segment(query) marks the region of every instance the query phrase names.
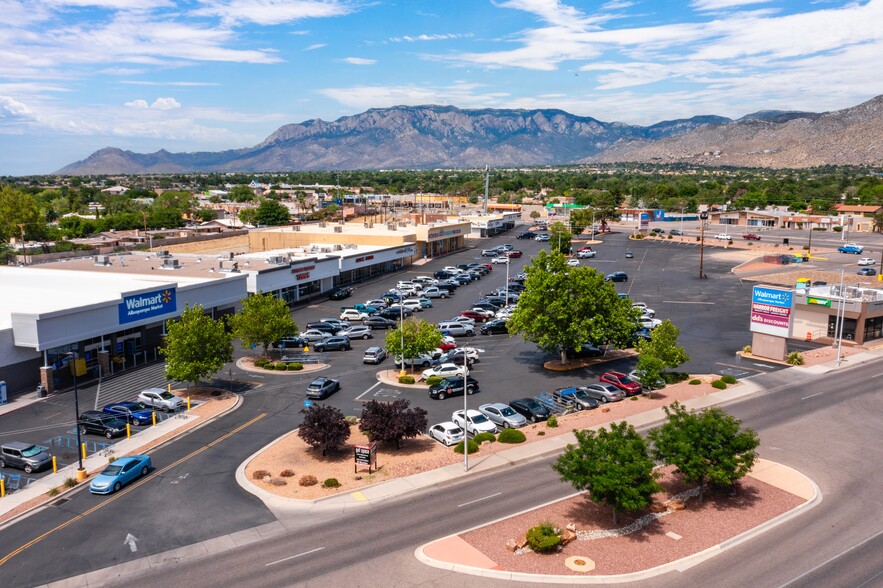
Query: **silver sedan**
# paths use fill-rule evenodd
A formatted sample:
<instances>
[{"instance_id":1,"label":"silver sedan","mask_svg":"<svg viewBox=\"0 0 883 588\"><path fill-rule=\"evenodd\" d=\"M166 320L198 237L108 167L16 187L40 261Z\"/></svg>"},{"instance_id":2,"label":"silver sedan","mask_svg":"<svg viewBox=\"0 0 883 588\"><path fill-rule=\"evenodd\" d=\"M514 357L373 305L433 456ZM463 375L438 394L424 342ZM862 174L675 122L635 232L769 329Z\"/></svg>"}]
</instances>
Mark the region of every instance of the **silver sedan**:
<instances>
[{"instance_id":1,"label":"silver sedan","mask_svg":"<svg viewBox=\"0 0 883 588\"><path fill-rule=\"evenodd\" d=\"M488 419L501 428L517 428L527 425L527 419L507 405L502 403L491 403L479 405L479 412L485 415Z\"/></svg>"}]
</instances>

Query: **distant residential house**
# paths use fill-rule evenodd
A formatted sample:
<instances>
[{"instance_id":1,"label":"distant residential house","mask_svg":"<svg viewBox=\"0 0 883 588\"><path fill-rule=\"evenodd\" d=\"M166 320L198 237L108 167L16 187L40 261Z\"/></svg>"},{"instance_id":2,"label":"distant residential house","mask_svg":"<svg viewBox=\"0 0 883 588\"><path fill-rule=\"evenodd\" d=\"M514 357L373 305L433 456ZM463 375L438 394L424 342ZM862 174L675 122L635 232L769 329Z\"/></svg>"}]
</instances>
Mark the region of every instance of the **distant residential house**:
<instances>
[{"instance_id":1,"label":"distant residential house","mask_svg":"<svg viewBox=\"0 0 883 588\"><path fill-rule=\"evenodd\" d=\"M102 191L110 194L117 195L123 194L129 190L129 188L120 185L116 185L109 188L102 189Z\"/></svg>"},{"instance_id":2,"label":"distant residential house","mask_svg":"<svg viewBox=\"0 0 883 588\"><path fill-rule=\"evenodd\" d=\"M883 206L877 205L856 205L836 204L835 209L842 214L850 214L860 216L872 217L882 212L883 212Z\"/></svg>"}]
</instances>

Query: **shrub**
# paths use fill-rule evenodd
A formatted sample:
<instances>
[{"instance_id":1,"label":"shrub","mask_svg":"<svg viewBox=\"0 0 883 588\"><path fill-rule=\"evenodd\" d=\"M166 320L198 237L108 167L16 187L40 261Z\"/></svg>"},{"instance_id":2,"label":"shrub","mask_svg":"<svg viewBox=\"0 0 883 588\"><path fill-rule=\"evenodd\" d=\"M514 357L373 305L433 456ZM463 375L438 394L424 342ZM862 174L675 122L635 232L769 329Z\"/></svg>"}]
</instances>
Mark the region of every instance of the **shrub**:
<instances>
[{"instance_id":1,"label":"shrub","mask_svg":"<svg viewBox=\"0 0 883 588\"><path fill-rule=\"evenodd\" d=\"M298 362L292 362L287 365L287 370L290 371L299 371L303 369L303 364L302 364Z\"/></svg>"},{"instance_id":2,"label":"shrub","mask_svg":"<svg viewBox=\"0 0 883 588\"><path fill-rule=\"evenodd\" d=\"M504 429L499 434L497 440L501 443L514 444L526 442L526 436L522 431L515 429Z\"/></svg>"},{"instance_id":3,"label":"shrub","mask_svg":"<svg viewBox=\"0 0 883 588\"><path fill-rule=\"evenodd\" d=\"M632 401L636 401L638 400L638 396L633 396L629 399Z\"/></svg>"},{"instance_id":4,"label":"shrub","mask_svg":"<svg viewBox=\"0 0 883 588\"><path fill-rule=\"evenodd\" d=\"M54 487L47 492L47 496L52 497L53 497L59 494L59 492L58 488Z\"/></svg>"},{"instance_id":5,"label":"shrub","mask_svg":"<svg viewBox=\"0 0 883 588\"><path fill-rule=\"evenodd\" d=\"M815 227L811 230L816 231L827 231L827 228L825 227Z\"/></svg>"},{"instance_id":6,"label":"shrub","mask_svg":"<svg viewBox=\"0 0 883 588\"><path fill-rule=\"evenodd\" d=\"M689 382L690 385L697 385L701 384L701 380L699 379L691 379Z\"/></svg>"},{"instance_id":7,"label":"shrub","mask_svg":"<svg viewBox=\"0 0 883 588\"><path fill-rule=\"evenodd\" d=\"M266 470L257 470L252 473L252 478L256 480L263 480L263 478L272 476L270 472Z\"/></svg>"},{"instance_id":8,"label":"shrub","mask_svg":"<svg viewBox=\"0 0 883 588\"><path fill-rule=\"evenodd\" d=\"M786 359L786 363L790 365L803 365L804 361L803 357L801 353L796 351L792 351L794 352L789 353Z\"/></svg>"},{"instance_id":9,"label":"shrub","mask_svg":"<svg viewBox=\"0 0 883 588\"><path fill-rule=\"evenodd\" d=\"M729 240L728 241L728 245L732 245L733 244L733 240L731 239Z\"/></svg>"},{"instance_id":10,"label":"shrub","mask_svg":"<svg viewBox=\"0 0 883 588\"><path fill-rule=\"evenodd\" d=\"M538 437L539 436L543 436L545 435L545 431L540 430L540 431L537 432Z\"/></svg>"},{"instance_id":11,"label":"shrub","mask_svg":"<svg viewBox=\"0 0 883 588\"><path fill-rule=\"evenodd\" d=\"M289 469L285 469L280 473L280 477L286 478L295 476L295 472L293 470Z\"/></svg>"},{"instance_id":12,"label":"shrub","mask_svg":"<svg viewBox=\"0 0 883 588\"><path fill-rule=\"evenodd\" d=\"M547 553L556 550L561 542L558 529L551 522L544 522L528 530L526 534L528 545L535 553Z\"/></svg>"},{"instance_id":13,"label":"shrub","mask_svg":"<svg viewBox=\"0 0 883 588\"><path fill-rule=\"evenodd\" d=\"M112 463L117 459L116 456L111 455L111 456L108 457L108 464Z\"/></svg>"},{"instance_id":14,"label":"shrub","mask_svg":"<svg viewBox=\"0 0 883 588\"><path fill-rule=\"evenodd\" d=\"M279 363L275 364L274 369L277 371L286 371L288 366L284 363Z\"/></svg>"},{"instance_id":15,"label":"shrub","mask_svg":"<svg viewBox=\"0 0 883 588\"><path fill-rule=\"evenodd\" d=\"M429 386L432 386L442 381L442 378L439 376L430 376L430 377L426 379L425 383Z\"/></svg>"},{"instance_id":16,"label":"shrub","mask_svg":"<svg viewBox=\"0 0 883 588\"><path fill-rule=\"evenodd\" d=\"M550 415L547 420L545 425L549 428L556 428L558 427L558 423L557 418L555 415Z\"/></svg>"},{"instance_id":17,"label":"shrub","mask_svg":"<svg viewBox=\"0 0 883 588\"><path fill-rule=\"evenodd\" d=\"M497 440L494 434L487 432L483 432L476 435L471 439L480 445L485 442L493 442Z\"/></svg>"},{"instance_id":18,"label":"shrub","mask_svg":"<svg viewBox=\"0 0 883 588\"><path fill-rule=\"evenodd\" d=\"M358 423L359 420L358 417L351 415L347 415L344 420L350 425L354 425Z\"/></svg>"},{"instance_id":19,"label":"shrub","mask_svg":"<svg viewBox=\"0 0 883 588\"><path fill-rule=\"evenodd\" d=\"M415 383L415 379L413 376L409 375L404 375L406 376L400 376L398 379L399 383L404 384L413 384Z\"/></svg>"},{"instance_id":20,"label":"shrub","mask_svg":"<svg viewBox=\"0 0 883 588\"><path fill-rule=\"evenodd\" d=\"M471 438L468 442L468 453L471 454L478 452L479 448L479 444L474 441ZM458 454L463 454L464 450L464 442L462 441L456 445L453 451Z\"/></svg>"},{"instance_id":21,"label":"shrub","mask_svg":"<svg viewBox=\"0 0 883 588\"><path fill-rule=\"evenodd\" d=\"M674 238L673 237L672 235L668 235L668 237L666 237L670 240Z\"/></svg>"},{"instance_id":22,"label":"shrub","mask_svg":"<svg viewBox=\"0 0 883 588\"><path fill-rule=\"evenodd\" d=\"M661 376L663 380L667 385L674 384L687 380L689 378L689 374L685 372L663 372Z\"/></svg>"},{"instance_id":23,"label":"shrub","mask_svg":"<svg viewBox=\"0 0 883 588\"><path fill-rule=\"evenodd\" d=\"M75 487L78 483L79 482L75 479L77 478L69 477L64 480L63 485L67 488L71 488Z\"/></svg>"},{"instance_id":24,"label":"shrub","mask_svg":"<svg viewBox=\"0 0 883 588\"><path fill-rule=\"evenodd\" d=\"M269 481L270 484L276 486L283 486L287 485L287 481L283 479L279 478L271 478Z\"/></svg>"},{"instance_id":25,"label":"shrub","mask_svg":"<svg viewBox=\"0 0 883 588\"><path fill-rule=\"evenodd\" d=\"M809 246L807 245L805 245L801 248L804 250L809 250Z\"/></svg>"},{"instance_id":26,"label":"shrub","mask_svg":"<svg viewBox=\"0 0 883 588\"><path fill-rule=\"evenodd\" d=\"M841 226L834 226L832 230L835 232L841 232L843 231L843 227Z\"/></svg>"},{"instance_id":27,"label":"shrub","mask_svg":"<svg viewBox=\"0 0 883 588\"><path fill-rule=\"evenodd\" d=\"M750 345L745 345L744 347L743 345L742 352L745 353L750 354L752 351L752 346Z\"/></svg>"},{"instance_id":28,"label":"shrub","mask_svg":"<svg viewBox=\"0 0 883 588\"><path fill-rule=\"evenodd\" d=\"M319 483L316 477L312 475L303 475L299 480L299 485L304 487L313 486Z\"/></svg>"},{"instance_id":29,"label":"shrub","mask_svg":"<svg viewBox=\"0 0 883 588\"><path fill-rule=\"evenodd\" d=\"M261 368L265 367L267 363L267 359L258 359L254 361L254 365Z\"/></svg>"},{"instance_id":30,"label":"shrub","mask_svg":"<svg viewBox=\"0 0 883 588\"><path fill-rule=\"evenodd\" d=\"M712 387L716 389L723 390L727 388L727 384L721 380L718 379L711 382Z\"/></svg>"},{"instance_id":31,"label":"shrub","mask_svg":"<svg viewBox=\"0 0 883 588\"><path fill-rule=\"evenodd\" d=\"M724 383L725 383L729 385L734 384L735 384L737 380L734 376L730 375L725 375L720 378Z\"/></svg>"},{"instance_id":32,"label":"shrub","mask_svg":"<svg viewBox=\"0 0 883 588\"><path fill-rule=\"evenodd\" d=\"M328 478L322 482L322 488L337 488L341 486L340 482L335 478Z\"/></svg>"},{"instance_id":33,"label":"shrub","mask_svg":"<svg viewBox=\"0 0 883 588\"><path fill-rule=\"evenodd\" d=\"M695 239L698 243L701 239L701 237L700 236L696 236Z\"/></svg>"}]
</instances>

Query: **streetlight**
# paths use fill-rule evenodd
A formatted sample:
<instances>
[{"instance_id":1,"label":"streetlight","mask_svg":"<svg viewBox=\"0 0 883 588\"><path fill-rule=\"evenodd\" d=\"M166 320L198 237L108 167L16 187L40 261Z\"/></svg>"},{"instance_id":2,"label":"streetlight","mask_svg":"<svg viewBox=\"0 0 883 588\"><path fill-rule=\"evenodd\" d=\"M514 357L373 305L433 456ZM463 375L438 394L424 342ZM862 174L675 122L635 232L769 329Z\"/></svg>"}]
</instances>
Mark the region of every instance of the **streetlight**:
<instances>
[{"instance_id":1,"label":"streetlight","mask_svg":"<svg viewBox=\"0 0 883 588\"><path fill-rule=\"evenodd\" d=\"M845 322L845 303L844 280L844 270L841 269L841 278L837 314L837 320L835 323L835 337L838 341L836 367L840 367L842 356L843 323Z\"/></svg>"},{"instance_id":2,"label":"streetlight","mask_svg":"<svg viewBox=\"0 0 883 588\"><path fill-rule=\"evenodd\" d=\"M78 383L77 380L77 356L76 352L68 352L64 355L72 357L72 369L74 388L75 410L75 420L79 421ZM76 427L78 463L77 477L78 481L82 481L86 479L82 455L82 443L79 423Z\"/></svg>"},{"instance_id":3,"label":"streetlight","mask_svg":"<svg viewBox=\"0 0 883 588\"><path fill-rule=\"evenodd\" d=\"M812 228L812 223L811 219L808 219L809 233L809 239L807 249L807 257L811 257L811 250Z\"/></svg>"},{"instance_id":4,"label":"streetlight","mask_svg":"<svg viewBox=\"0 0 883 588\"><path fill-rule=\"evenodd\" d=\"M405 367L405 355L404 342L403 321L404 317L403 312L403 301L401 296L399 300L400 312L400 322L399 324L401 352L402 362L401 367L400 376L404 376L406 374Z\"/></svg>"},{"instance_id":5,"label":"streetlight","mask_svg":"<svg viewBox=\"0 0 883 588\"><path fill-rule=\"evenodd\" d=\"M509 270L511 259L507 254L506 269L505 295L505 306L508 307L509 303L509 296L508 298L509 291L508 287L509 283Z\"/></svg>"},{"instance_id":6,"label":"streetlight","mask_svg":"<svg viewBox=\"0 0 883 588\"><path fill-rule=\"evenodd\" d=\"M469 375L468 358L464 351L464 367L463 396L464 400L463 411L464 439L464 471L468 471L468 453L469 455L468 440L467 400L468 392L468 379Z\"/></svg>"},{"instance_id":7,"label":"streetlight","mask_svg":"<svg viewBox=\"0 0 883 588\"><path fill-rule=\"evenodd\" d=\"M699 277L701 280L704 276L703 272L704 252L704 235L706 219L709 217L707 211L701 211L700 214L700 254Z\"/></svg>"}]
</instances>

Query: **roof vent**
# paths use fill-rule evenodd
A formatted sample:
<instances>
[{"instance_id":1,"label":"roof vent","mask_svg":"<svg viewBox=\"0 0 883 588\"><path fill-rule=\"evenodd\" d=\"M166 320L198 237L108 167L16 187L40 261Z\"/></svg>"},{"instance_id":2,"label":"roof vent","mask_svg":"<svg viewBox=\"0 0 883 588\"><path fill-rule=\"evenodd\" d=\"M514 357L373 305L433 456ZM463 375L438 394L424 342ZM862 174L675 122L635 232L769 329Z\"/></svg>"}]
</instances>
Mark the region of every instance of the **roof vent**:
<instances>
[{"instance_id":1,"label":"roof vent","mask_svg":"<svg viewBox=\"0 0 883 588\"><path fill-rule=\"evenodd\" d=\"M334 232L337 233L342 233L343 231L343 226L335 226L334 228Z\"/></svg>"},{"instance_id":2,"label":"roof vent","mask_svg":"<svg viewBox=\"0 0 883 588\"><path fill-rule=\"evenodd\" d=\"M335 243L334 248L335 251L339 251L343 250L343 245L339 244L336 244Z\"/></svg>"},{"instance_id":3,"label":"roof vent","mask_svg":"<svg viewBox=\"0 0 883 588\"><path fill-rule=\"evenodd\" d=\"M276 264L280 265L287 264L289 261L287 256L272 256L267 258L267 262L270 264Z\"/></svg>"},{"instance_id":4,"label":"roof vent","mask_svg":"<svg viewBox=\"0 0 883 588\"><path fill-rule=\"evenodd\" d=\"M319 222L319 227L321 227L323 228L327 226L327 223L323 221Z\"/></svg>"},{"instance_id":5,"label":"roof vent","mask_svg":"<svg viewBox=\"0 0 883 588\"><path fill-rule=\"evenodd\" d=\"M107 266L111 265L111 260L110 256L106 255L98 255L94 257L96 266Z\"/></svg>"},{"instance_id":6,"label":"roof vent","mask_svg":"<svg viewBox=\"0 0 883 588\"><path fill-rule=\"evenodd\" d=\"M220 263L219 271L226 273L239 273L239 266L238 262L229 260L222 260Z\"/></svg>"},{"instance_id":7,"label":"roof vent","mask_svg":"<svg viewBox=\"0 0 883 588\"><path fill-rule=\"evenodd\" d=\"M170 257L170 252L167 250L158 250L156 253L157 257L164 258Z\"/></svg>"},{"instance_id":8,"label":"roof vent","mask_svg":"<svg viewBox=\"0 0 883 588\"><path fill-rule=\"evenodd\" d=\"M174 258L167 258L163 260L161 268L165 270L173 270L180 269L179 260Z\"/></svg>"},{"instance_id":9,"label":"roof vent","mask_svg":"<svg viewBox=\"0 0 883 588\"><path fill-rule=\"evenodd\" d=\"M397 225L394 223L388 223L387 225L387 229L391 231L393 231L397 230Z\"/></svg>"},{"instance_id":10,"label":"roof vent","mask_svg":"<svg viewBox=\"0 0 883 588\"><path fill-rule=\"evenodd\" d=\"M302 231L301 230L301 225L297 224L292 226L292 230L296 232Z\"/></svg>"}]
</instances>

